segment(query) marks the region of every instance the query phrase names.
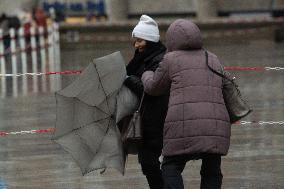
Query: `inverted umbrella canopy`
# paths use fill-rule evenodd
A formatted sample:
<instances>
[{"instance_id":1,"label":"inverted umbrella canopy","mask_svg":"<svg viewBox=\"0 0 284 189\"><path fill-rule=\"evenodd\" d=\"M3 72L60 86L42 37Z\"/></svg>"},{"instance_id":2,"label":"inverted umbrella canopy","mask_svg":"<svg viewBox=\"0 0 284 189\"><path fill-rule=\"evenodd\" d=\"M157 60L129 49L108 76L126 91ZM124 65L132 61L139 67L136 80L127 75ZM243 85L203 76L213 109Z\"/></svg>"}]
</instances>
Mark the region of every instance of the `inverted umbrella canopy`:
<instances>
[{"instance_id":1,"label":"inverted umbrella canopy","mask_svg":"<svg viewBox=\"0 0 284 189\"><path fill-rule=\"evenodd\" d=\"M115 53L96 59L91 63L88 66L77 79L67 87L56 93L57 108L56 117L56 127L54 135L54 140L63 147L66 151L70 153L81 169L83 175L94 170L110 167L117 169L123 174L125 165L125 156L121 142L119 130L116 125L117 96L121 88L126 75L125 63L119 51Z\"/></svg>"}]
</instances>

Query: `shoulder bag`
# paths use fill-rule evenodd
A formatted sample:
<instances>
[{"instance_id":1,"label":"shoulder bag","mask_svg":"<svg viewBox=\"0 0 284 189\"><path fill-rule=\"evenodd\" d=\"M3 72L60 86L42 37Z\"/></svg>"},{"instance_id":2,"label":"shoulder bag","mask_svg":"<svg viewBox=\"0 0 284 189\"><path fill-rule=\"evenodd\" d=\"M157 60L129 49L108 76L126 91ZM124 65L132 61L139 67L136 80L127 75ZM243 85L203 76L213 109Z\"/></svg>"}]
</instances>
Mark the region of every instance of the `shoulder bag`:
<instances>
[{"instance_id":1,"label":"shoulder bag","mask_svg":"<svg viewBox=\"0 0 284 189\"><path fill-rule=\"evenodd\" d=\"M137 147L141 144L142 140L142 120L141 109L143 102L145 93L143 93L138 109L136 110L132 116L128 117L128 121L126 121L127 123L123 126L121 134L123 144L126 147L129 154L136 154L137 152Z\"/></svg>"},{"instance_id":2,"label":"shoulder bag","mask_svg":"<svg viewBox=\"0 0 284 189\"><path fill-rule=\"evenodd\" d=\"M237 84L236 84L234 80L236 78L230 78L230 77L229 73L225 72L223 73L225 74L220 73L209 66L208 61L208 53L209 52L205 51L206 59L206 63L209 69L214 73L223 78L223 85L222 90L223 96L227 110L229 114L231 124L237 121L238 121L252 112L252 111L246 102L242 97L239 89Z\"/></svg>"}]
</instances>

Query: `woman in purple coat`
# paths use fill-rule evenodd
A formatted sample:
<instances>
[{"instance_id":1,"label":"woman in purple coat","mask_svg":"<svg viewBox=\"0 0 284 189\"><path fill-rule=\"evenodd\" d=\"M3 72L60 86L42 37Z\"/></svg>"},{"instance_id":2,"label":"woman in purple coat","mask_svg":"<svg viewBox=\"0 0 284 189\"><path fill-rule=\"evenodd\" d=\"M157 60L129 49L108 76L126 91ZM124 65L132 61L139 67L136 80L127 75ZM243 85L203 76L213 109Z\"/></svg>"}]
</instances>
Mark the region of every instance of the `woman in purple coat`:
<instances>
[{"instance_id":1,"label":"woman in purple coat","mask_svg":"<svg viewBox=\"0 0 284 189\"><path fill-rule=\"evenodd\" d=\"M221 162L221 156L227 154L229 148L231 127L228 113L224 101L222 93L222 78L210 71L207 66L205 52L202 48L202 42L201 33L198 27L193 23L187 20L179 19L171 24L166 34L166 46L168 50L159 66L155 72L149 71L145 72L142 77L145 92L150 95L157 96L170 92L170 96L167 115L165 121L163 133L163 144L162 155L164 156L162 164L162 170L165 188L169 189L172 188L179 189L184 188L181 174L187 161L195 159L202 159L201 173L201 189L213 189L221 188L222 183ZM217 56L208 51L208 63L213 69L221 71L223 68Z\"/></svg>"}]
</instances>

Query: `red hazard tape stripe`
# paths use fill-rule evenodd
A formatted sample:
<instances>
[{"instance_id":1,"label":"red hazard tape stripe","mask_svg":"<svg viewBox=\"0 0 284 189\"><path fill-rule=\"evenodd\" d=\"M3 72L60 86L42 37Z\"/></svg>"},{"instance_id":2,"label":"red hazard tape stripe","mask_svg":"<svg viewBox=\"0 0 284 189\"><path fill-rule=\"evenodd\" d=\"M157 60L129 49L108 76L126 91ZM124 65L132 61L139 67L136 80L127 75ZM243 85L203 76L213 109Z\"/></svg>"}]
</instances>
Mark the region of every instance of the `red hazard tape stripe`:
<instances>
[{"instance_id":1,"label":"red hazard tape stripe","mask_svg":"<svg viewBox=\"0 0 284 189\"><path fill-rule=\"evenodd\" d=\"M68 74L78 74L82 73L82 70L65 70L67 71L55 72L48 72L43 74L48 75L61 74L59 75Z\"/></svg>"},{"instance_id":2,"label":"red hazard tape stripe","mask_svg":"<svg viewBox=\"0 0 284 189\"><path fill-rule=\"evenodd\" d=\"M25 131L14 131L10 132L0 131L0 137L4 137L10 135L16 135L29 134L44 133L53 133L55 130L55 128L48 128L46 129L31 130Z\"/></svg>"}]
</instances>

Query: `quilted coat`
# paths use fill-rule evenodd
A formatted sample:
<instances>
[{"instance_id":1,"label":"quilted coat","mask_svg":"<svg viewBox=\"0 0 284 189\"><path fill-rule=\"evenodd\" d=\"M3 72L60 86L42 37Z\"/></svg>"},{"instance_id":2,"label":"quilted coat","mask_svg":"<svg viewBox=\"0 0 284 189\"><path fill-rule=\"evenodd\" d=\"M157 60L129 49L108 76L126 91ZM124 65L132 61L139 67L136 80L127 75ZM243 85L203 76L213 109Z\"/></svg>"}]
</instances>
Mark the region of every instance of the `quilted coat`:
<instances>
[{"instance_id":1,"label":"quilted coat","mask_svg":"<svg viewBox=\"0 0 284 189\"><path fill-rule=\"evenodd\" d=\"M226 155L230 145L231 125L229 121L229 116L224 101L222 93L222 78L210 71L206 64L205 52L202 47L202 39L200 30L195 24L188 20L178 19L169 26L166 35L166 44L168 51L159 66L155 72L149 71L145 72L142 77L145 92L149 94L158 96L165 94L170 91L170 96L167 115L165 121L163 133L163 155L168 156L186 154L197 154L204 153ZM216 70L222 70L223 68L217 56L208 51L209 56L208 60L210 66Z\"/></svg>"}]
</instances>

